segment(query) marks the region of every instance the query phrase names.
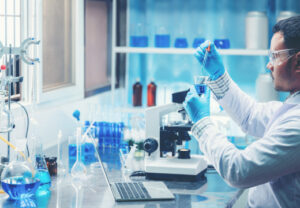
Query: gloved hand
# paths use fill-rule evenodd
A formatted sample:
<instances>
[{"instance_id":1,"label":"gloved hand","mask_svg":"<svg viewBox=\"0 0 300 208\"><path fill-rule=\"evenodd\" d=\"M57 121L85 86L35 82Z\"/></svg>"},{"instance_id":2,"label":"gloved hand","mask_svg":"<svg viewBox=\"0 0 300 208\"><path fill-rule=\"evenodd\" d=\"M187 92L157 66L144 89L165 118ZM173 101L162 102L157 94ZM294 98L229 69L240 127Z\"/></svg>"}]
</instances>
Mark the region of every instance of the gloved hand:
<instances>
[{"instance_id":1,"label":"gloved hand","mask_svg":"<svg viewBox=\"0 0 300 208\"><path fill-rule=\"evenodd\" d=\"M197 93L194 86L193 85L190 89L190 91L188 92L184 102L183 101L183 106L193 123L195 123L201 119L205 117L209 116L210 109L209 102L206 97L202 96L200 97Z\"/></svg>"},{"instance_id":2,"label":"gloved hand","mask_svg":"<svg viewBox=\"0 0 300 208\"><path fill-rule=\"evenodd\" d=\"M209 73L210 77L211 80L215 80L217 79L225 73L225 71L222 59L215 46L214 43L211 43L210 46L210 51L207 56L206 62L204 67L207 72ZM198 61L202 64L206 52L206 48L208 48L210 41L207 40L199 46L196 50L195 54L194 54Z\"/></svg>"}]
</instances>

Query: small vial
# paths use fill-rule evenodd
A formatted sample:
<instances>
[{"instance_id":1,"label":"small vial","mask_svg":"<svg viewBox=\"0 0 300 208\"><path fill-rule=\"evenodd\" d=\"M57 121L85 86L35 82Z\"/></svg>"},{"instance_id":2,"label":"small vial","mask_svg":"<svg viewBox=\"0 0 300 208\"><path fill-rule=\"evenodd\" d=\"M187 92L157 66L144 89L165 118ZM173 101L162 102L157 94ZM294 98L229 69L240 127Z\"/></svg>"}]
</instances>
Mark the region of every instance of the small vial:
<instances>
[{"instance_id":1,"label":"small vial","mask_svg":"<svg viewBox=\"0 0 300 208\"><path fill-rule=\"evenodd\" d=\"M155 81L152 81L148 84L147 89L147 106L155 106L156 104L156 89L157 87L155 83L153 82Z\"/></svg>"},{"instance_id":2,"label":"small vial","mask_svg":"<svg viewBox=\"0 0 300 208\"><path fill-rule=\"evenodd\" d=\"M142 106L142 84L140 83L140 79L138 78L137 77L136 81L133 86L133 106Z\"/></svg>"}]
</instances>

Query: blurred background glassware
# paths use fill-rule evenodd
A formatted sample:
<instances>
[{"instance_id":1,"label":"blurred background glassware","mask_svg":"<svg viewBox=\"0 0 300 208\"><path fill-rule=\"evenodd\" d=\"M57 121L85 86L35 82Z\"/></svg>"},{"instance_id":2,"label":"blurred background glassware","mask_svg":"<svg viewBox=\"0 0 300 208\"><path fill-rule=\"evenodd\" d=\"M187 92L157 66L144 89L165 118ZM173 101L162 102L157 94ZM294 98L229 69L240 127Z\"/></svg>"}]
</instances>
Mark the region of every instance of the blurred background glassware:
<instances>
[{"instance_id":1,"label":"blurred background glassware","mask_svg":"<svg viewBox=\"0 0 300 208\"><path fill-rule=\"evenodd\" d=\"M4 169L1 175L1 182L3 190L8 194L10 198L14 200L18 200L31 197L35 194L40 184L40 180L35 177L35 170L32 164L31 164L27 161L25 161L21 158L18 156L16 161L13 161L8 164Z\"/></svg>"},{"instance_id":2,"label":"blurred background glassware","mask_svg":"<svg viewBox=\"0 0 300 208\"><path fill-rule=\"evenodd\" d=\"M132 98L133 106L142 106L142 89L143 87L140 81L140 78L137 78L135 83L133 85L133 96Z\"/></svg>"},{"instance_id":3,"label":"blurred background glassware","mask_svg":"<svg viewBox=\"0 0 300 208\"><path fill-rule=\"evenodd\" d=\"M160 48L169 48L170 46L170 35L165 27L161 26L157 29L157 31L155 35L155 47Z\"/></svg>"},{"instance_id":4,"label":"blurred background glassware","mask_svg":"<svg viewBox=\"0 0 300 208\"><path fill-rule=\"evenodd\" d=\"M195 38L193 42L193 48L196 48L200 46L201 44L205 42L205 38Z\"/></svg>"},{"instance_id":5,"label":"blurred background glassware","mask_svg":"<svg viewBox=\"0 0 300 208\"><path fill-rule=\"evenodd\" d=\"M148 47L148 38L146 34L145 27L142 23L138 23L133 27L133 31L131 36L130 37L130 46L135 47Z\"/></svg>"},{"instance_id":6,"label":"blurred background glassware","mask_svg":"<svg viewBox=\"0 0 300 208\"><path fill-rule=\"evenodd\" d=\"M8 107L5 101L6 95L6 91L4 90L0 90L0 125L0 132L8 132L12 130L13 129L13 125L14 121L13 114L8 109Z\"/></svg>"},{"instance_id":7,"label":"blurred background glassware","mask_svg":"<svg viewBox=\"0 0 300 208\"><path fill-rule=\"evenodd\" d=\"M148 108L150 106L155 106L156 104L156 90L157 86L152 78L150 82L147 86L147 104Z\"/></svg>"},{"instance_id":8,"label":"blurred background glassware","mask_svg":"<svg viewBox=\"0 0 300 208\"><path fill-rule=\"evenodd\" d=\"M268 47L268 18L266 14L267 13L256 11L250 11L252 12L248 12L246 17L245 24L245 33L246 37L245 38L246 44L246 48L249 49L267 49Z\"/></svg>"},{"instance_id":9,"label":"blurred background glassware","mask_svg":"<svg viewBox=\"0 0 300 208\"><path fill-rule=\"evenodd\" d=\"M281 11L278 16L277 15L276 22L277 22L281 20L286 19L290 17L296 16L299 15L295 12L291 11Z\"/></svg>"},{"instance_id":10,"label":"blurred background glassware","mask_svg":"<svg viewBox=\"0 0 300 208\"><path fill-rule=\"evenodd\" d=\"M215 38L214 43L217 48L224 49L229 49L230 47L230 40L228 39L216 39Z\"/></svg>"},{"instance_id":11,"label":"blurred background glassware","mask_svg":"<svg viewBox=\"0 0 300 208\"><path fill-rule=\"evenodd\" d=\"M174 44L175 48L187 48L188 46L188 42L186 38L182 37L179 37L175 39L175 46Z\"/></svg>"},{"instance_id":12,"label":"blurred background glassware","mask_svg":"<svg viewBox=\"0 0 300 208\"><path fill-rule=\"evenodd\" d=\"M77 153L76 136L74 135L68 137L68 156L69 164L68 162L69 166L69 171L71 171L71 169L73 166L76 160Z\"/></svg>"}]
</instances>

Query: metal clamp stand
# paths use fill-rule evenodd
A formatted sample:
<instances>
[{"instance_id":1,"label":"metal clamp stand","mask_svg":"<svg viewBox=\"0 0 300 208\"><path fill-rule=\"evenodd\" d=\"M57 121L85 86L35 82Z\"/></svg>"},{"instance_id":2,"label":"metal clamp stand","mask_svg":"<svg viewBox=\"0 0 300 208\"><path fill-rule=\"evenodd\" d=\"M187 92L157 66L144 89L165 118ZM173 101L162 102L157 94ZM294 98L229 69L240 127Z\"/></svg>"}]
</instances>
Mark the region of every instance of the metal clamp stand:
<instances>
[{"instance_id":1,"label":"metal clamp stand","mask_svg":"<svg viewBox=\"0 0 300 208\"><path fill-rule=\"evenodd\" d=\"M4 103L1 107L5 112L7 115L7 129L3 130L4 129L0 130L0 133L7 133L8 135L8 139L6 140L10 141L10 134L13 129L15 126L11 121L11 84L18 82L22 82L23 80L23 76L15 77L11 75L12 69L12 55L19 55L21 58L26 64L33 65L37 62L39 62L39 58L32 58L28 56L27 51L28 47L31 45L39 45L40 41L35 40L35 38L27 38L21 43L20 47L11 47L11 45L8 47L4 47L0 40L0 58L4 55L9 55L9 63L7 69L8 76L5 79L5 83L3 87L3 83L1 83L2 88L0 90L0 94L5 97L7 94L8 98L8 109L6 112L5 108L5 101L2 103ZM8 145L8 149L7 156L9 162L10 156L10 148ZM8 85L8 92L6 89L6 85Z\"/></svg>"}]
</instances>

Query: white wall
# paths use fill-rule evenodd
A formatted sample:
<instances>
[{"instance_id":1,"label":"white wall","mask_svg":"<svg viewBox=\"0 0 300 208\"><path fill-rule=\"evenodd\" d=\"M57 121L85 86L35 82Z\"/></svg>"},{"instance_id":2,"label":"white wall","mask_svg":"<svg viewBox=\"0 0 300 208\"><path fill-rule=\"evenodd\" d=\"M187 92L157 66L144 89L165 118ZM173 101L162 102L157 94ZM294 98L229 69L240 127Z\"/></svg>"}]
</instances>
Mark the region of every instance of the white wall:
<instances>
[{"instance_id":1,"label":"white wall","mask_svg":"<svg viewBox=\"0 0 300 208\"><path fill-rule=\"evenodd\" d=\"M36 107L26 106L26 110L27 109L30 116L30 122L28 139L30 139L32 135L36 135L38 139L42 142L44 148L48 148L57 144L57 135L59 130L62 130L63 134L63 140L67 140L69 135L71 135L74 133L77 123L76 119L71 115L76 109L80 110L81 114L80 118L82 122L89 119L91 113L101 106L109 104L111 100L111 93L107 92L85 99L78 100L61 104L55 104L45 105L41 106L37 105ZM14 118L14 122L16 126L11 135L11 143L16 144L16 140L23 139L25 138L26 126L26 115L22 109L18 105L14 104L12 106L12 113ZM7 145L0 141L0 156L7 156ZM1 136L7 139L7 134L1 134Z\"/></svg>"}]
</instances>

